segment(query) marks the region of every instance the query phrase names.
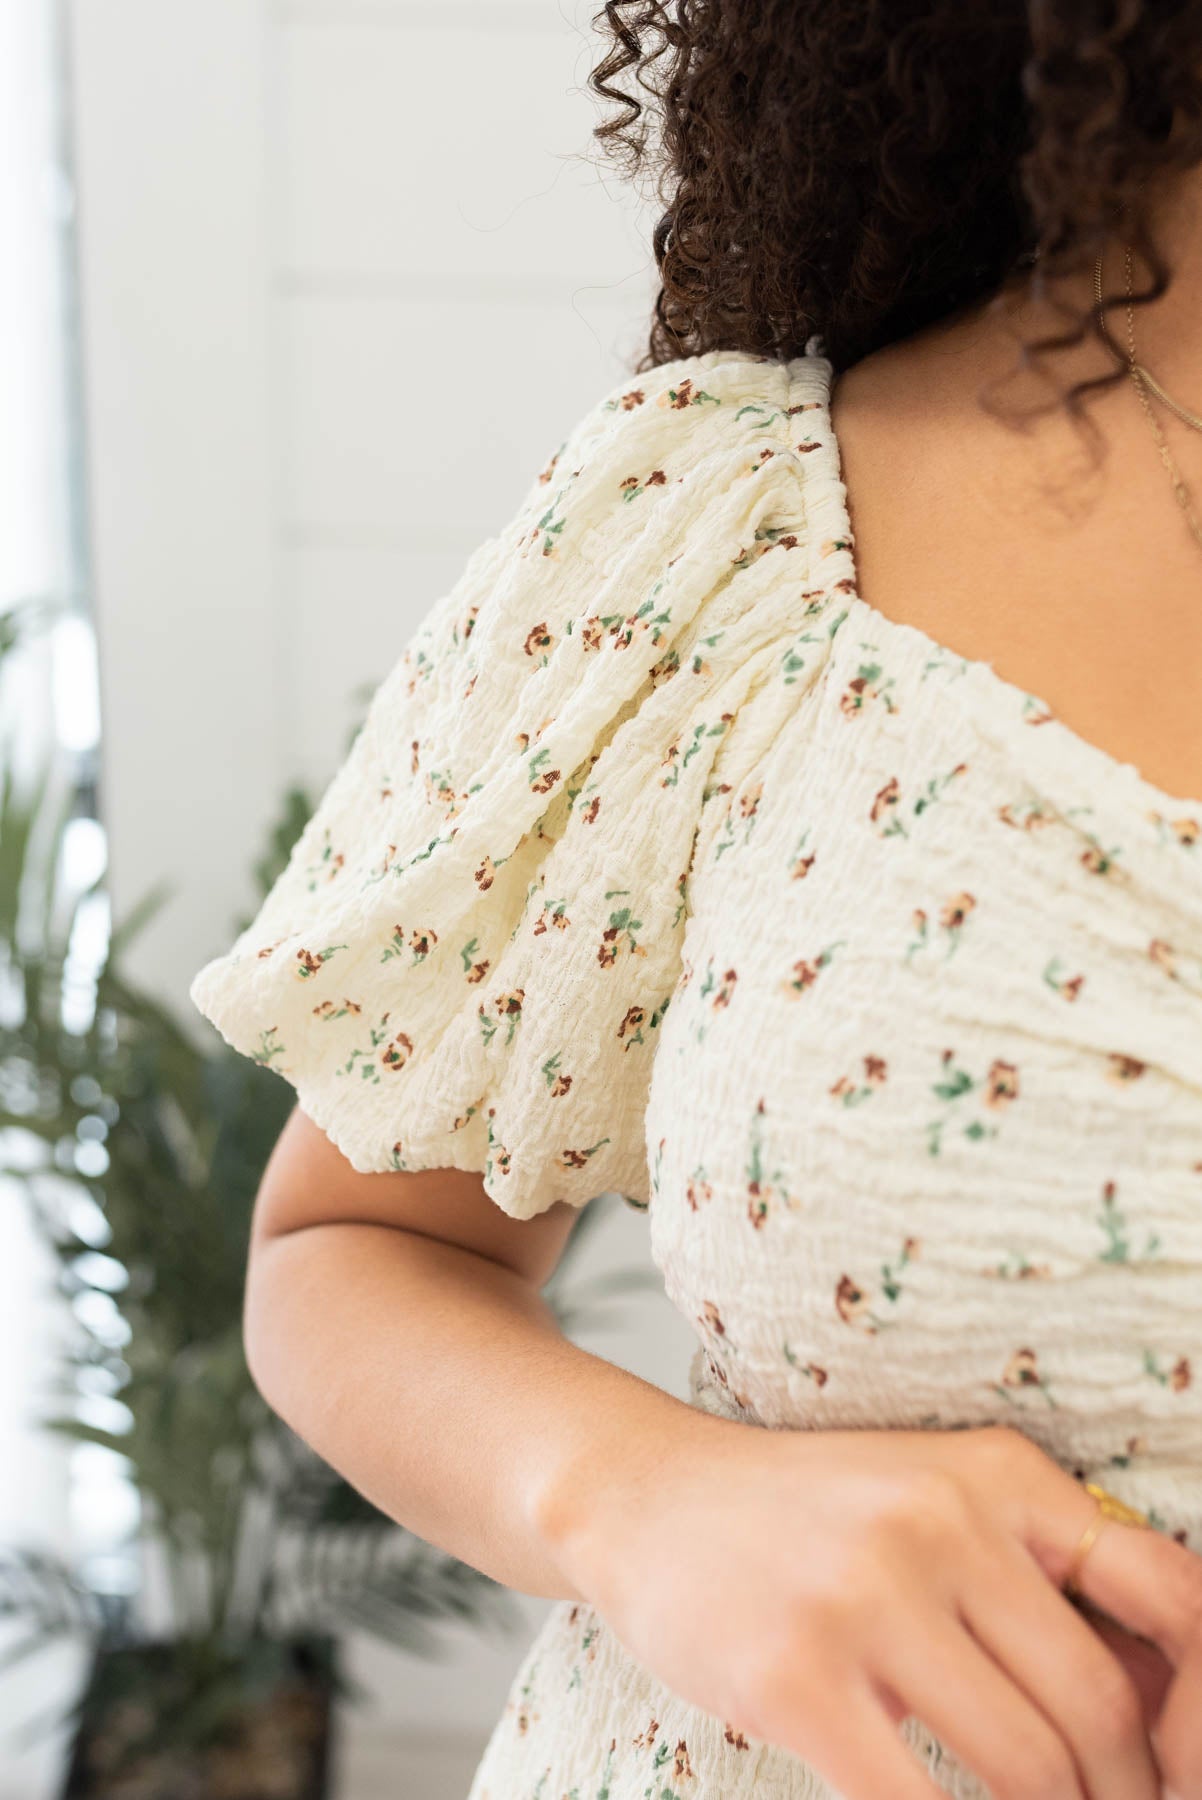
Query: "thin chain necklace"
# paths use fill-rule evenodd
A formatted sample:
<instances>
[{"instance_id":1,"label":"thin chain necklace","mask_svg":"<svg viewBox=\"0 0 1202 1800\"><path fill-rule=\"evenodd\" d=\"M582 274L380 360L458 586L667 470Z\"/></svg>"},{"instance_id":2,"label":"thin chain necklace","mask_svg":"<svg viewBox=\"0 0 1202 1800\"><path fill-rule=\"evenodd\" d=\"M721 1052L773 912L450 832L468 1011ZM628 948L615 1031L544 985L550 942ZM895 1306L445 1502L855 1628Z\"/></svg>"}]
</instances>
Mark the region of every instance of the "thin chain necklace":
<instances>
[{"instance_id":1,"label":"thin chain necklace","mask_svg":"<svg viewBox=\"0 0 1202 1800\"><path fill-rule=\"evenodd\" d=\"M1169 450L1161 427L1153 411L1148 395L1149 388L1185 423L1202 432L1202 419L1170 399L1137 359L1135 354L1132 258L1130 247L1125 248L1127 307L1128 369L1156 441L1159 453L1191 533L1202 548L1202 523L1180 470ZM1104 336L1117 349L1106 327L1102 307L1102 259L1100 255L1095 262L1095 293L1098 320Z\"/></svg>"}]
</instances>

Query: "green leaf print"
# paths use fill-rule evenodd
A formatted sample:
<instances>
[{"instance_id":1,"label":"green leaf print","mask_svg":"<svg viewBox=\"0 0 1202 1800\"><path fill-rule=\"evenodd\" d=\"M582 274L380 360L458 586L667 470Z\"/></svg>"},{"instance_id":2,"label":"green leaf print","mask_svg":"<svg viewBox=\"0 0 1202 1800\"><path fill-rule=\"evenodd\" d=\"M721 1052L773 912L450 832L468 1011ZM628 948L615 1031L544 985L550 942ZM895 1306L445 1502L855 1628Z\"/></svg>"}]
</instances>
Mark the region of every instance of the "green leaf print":
<instances>
[{"instance_id":1,"label":"green leaf print","mask_svg":"<svg viewBox=\"0 0 1202 1800\"><path fill-rule=\"evenodd\" d=\"M895 776L875 795L870 811L870 821L878 826L878 833L882 838L909 837L909 829L903 821L904 806L899 782ZM915 821L940 801L951 782L966 772L968 765L961 762L943 775L929 778L910 807L911 816ZM881 827L882 818L888 821Z\"/></svg>"},{"instance_id":2,"label":"green leaf print","mask_svg":"<svg viewBox=\"0 0 1202 1800\"><path fill-rule=\"evenodd\" d=\"M759 801L762 794L762 782L757 782L754 786L745 790L729 802L724 818L721 835L715 840L713 858L715 863L724 851L733 846L737 839L745 846L749 840L755 825ZM739 834L740 824L743 828L740 839Z\"/></svg>"},{"instance_id":3,"label":"green leaf print","mask_svg":"<svg viewBox=\"0 0 1202 1800\"><path fill-rule=\"evenodd\" d=\"M803 830L795 848L788 860L788 871L791 879L803 879L807 877L816 859L815 854L802 855L811 833L811 828L808 824Z\"/></svg>"},{"instance_id":4,"label":"green leaf print","mask_svg":"<svg viewBox=\"0 0 1202 1800\"><path fill-rule=\"evenodd\" d=\"M955 895L941 906L936 924L938 939L932 931L928 914L921 908L915 910L912 923L916 935L906 950L905 960L909 962L915 954L937 941L942 941L945 947L945 957L950 957L958 947L965 925L976 907L976 898L965 890Z\"/></svg>"},{"instance_id":5,"label":"green leaf print","mask_svg":"<svg viewBox=\"0 0 1202 1800\"><path fill-rule=\"evenodd\" d=\"M357 1071L361 1079L375 1085L380 1083L382 1071L395 1072L404 1066L413 1050L413 1042L405 1032L391 1032L389 1028L390 1013L385 1012L376 1024L367 1027L367 1043L353 1048L345 1063L334 1071L337 1077L352 1075Z\"/></svg>"},{"instance_id":6,"label":"green leaf print","mask_svg":"<svg viewBox=\"0 0 1202 1800\"><path fill-rule=\"evenodd\" d=\"M852 718L863 712L869 702L880 700L889 713L898 710L889 690L895 686L895 677L885 677L885 666L870 656L858 665L856 675L849 681L840 698L840 709L845 717ZM865 643L860 647L867 651L875 651L876 645Z\"/></svg>"},{"instance_id":7,"label":"green leaf print","mask_svg":"<svg viewBox=\"0 0 1202 1800\"><path fill-rule=\"evenodd\" d=\"M839 1279L835 1293L836 1311L845 1324L857 1326L872 1336L901 1322L895 1317L885 1317L873 1309L871 1293L845 1272ZM907 1235L896 1258L880 1265L881 1293L885 1302L892 1307L897 1305L903 1294L902 1274L912 1260L917 1257L920 1249L920 1239Z\"/></svg>"},{"instance_id":8,"label":"green leaf print","mask_svg":"<svg viewBox=\"0 0 1202 1800\"><path fill-rule=\"evenodd\" d=\"M764 1098L757 1101L750 1120L748 1159L746 1166L748 1199L747 1216L755 1229L760 1229L778 1202L787 1210L796 1210L799 1201L788 1189L784 1170L776 1168L769 1174L765 1166L763 1136L766 1107Z\"/></svg>"},{"instance_id":9,"label":"green leaf print","mask_svg":"<svg viewBox=\"0 0 1202 1800\"><path fill-rule=\"evenodd\" d=\"M410 966L424 961L437 941L437 935L431 930L414 929L407 945L402 926L398 925L394 929L393 936L382 953L380 960L384 962L403 956L407 948L410 953Z\"/></svg>"},{"instance_id":10,"label":"green leaf print","mask_svg":"<svg viewBox=\"0 0 1202 1800\"><path fill-rule=\"evenodd\" d=\"M666 485L666 475L663 469L657 467L644 477L632 475L624 479L619 486L623 502L627 503L643 494L648 488Z\"/></svg>"},{"instance_id":11,"label":"green leaf print","mask_svg":"<svg viewBox=\"0 0 1202 1800\"><path fill-rule=\"evenodd\" d=\"M634 953L640 949L637 933L642 929L643 922L634 916L634 909L630 906L611 909L607 926L603 931L601 944L598 950L598 959L602 966L611 966L616 960L621 939L625 937L627 950ZM606 890L605 899L610 900L628 894L630 889Z\"/></svg>"},{"instance_id":12,"label":"green leaf print","mask_svg":"<svg viewBox=\"0 0 1202 1800\"><path fill-rule=\"evenodd\" d=\"M1154 809L1150 816L1157 829L1158 837L1161 843L1173 844L1188 852L1197 852L1202 844L1202 820L1192 817L1183 817L1170 820Z\"/></svg>"},{"instance_id":13,"label":"green leaf print","mask_svg":"<svg viewBox=\"0 0 1202 1800\"><path fill-rule=\"evenodd\" d=\"M678 785L680 773L698 753L706 738L720 736L727 732L728 720L721 720L711 724L699 723L693 729L689 743L682 757L677 754L679 740L675 740L665 755L665 761L670 761L669 773L661 778L661 786L666 788Z\"/></svg>"},{"instance_id":14,"label":"green leaf print","mask_svg":"<svg viewBox=\"0 0 1202 1800\"><path fill-rule=\"evenodd\" d=\"M1170 1368L1163 1369L1153 1351L1145 1347L1143 1354L1143 1373L1161 1385L1176 1393L1185 1392L1192 1384L1192 1368L1189 1359L1184 1356L1179 1356Z\"/></svg>"},{"instance_id":15,"label":"green leaf print","mask_svg":"<svg viewBox=\"0 0 1202 1800\"><path fill-rule=\"evenodd\" d=\"M564 491L560 489L551 505L537 522L536 533L542 533L541 555L552 556L557 553L558 540L566 522L565 518L555 519L555 511Z\"/></svg>"},{"instance_id":16,"label":"green leaf print","mask_svg":"<svg viewBox=\"0 0 1202 1800\"><path fill-rule=\"evenodd\" d=\"M1101 876L1111 875L1123 851L1116 847L1106 852L1093 834L1087 834L1088 838L1089 848L1081 854L1080 861L1089 872Z\"/></svg>"},{"instance_id":17,"label":"green leaf print","mask_svg":"<svg viewBox=\"0 0 1202 1800\"><path fill-rule=\"evenodd\" d=\"M950 679L964 678L967 674L969 665L967 659L956 656L949 652L939 651L926 657L921 670L920 680L925 681L930 674L946 673Z\"/></svg>"},{"instance_id":18,"label":"green leaf print","mask_svg":"<svg viewBox=\"0 0 1202 1800\"><path fill-rule=\"evenodd\" d=\"M1085 982L1085 976L1079 972L1068 977L1064 972L1064 962L1058 955L1053 955L1046 964L1042 973L1044 983L1063 998L1071 1003L1077 999Z\"/></svg>"},{"instance_id":19,"label":"green leaf print","mask_svg":"<svg viewBox=\"0 0 1202 1800\"><path fill-rule=\"evenodd\" d=\"M545 793L561 779L560 769L546 769L542 766L550 760L550 751L545 746L536 752L528 761L528 782L532 791Z\"/></svg>"},{"instance_id":20,"label":"green leaf print","mask_svg":"<svg viewBox=\"0 0 1202 1800\"><path fill-rule=\"evenodd\" d=\"M507 1031L504 1042L506 1048L512 1044L517 1027L521 1019L523 1002L525 997L523 988L494 996L492 1004L500 1018L494 1019L485 1009L485 1003L481 1002L477 1010L483 1041L486 1046L491 1044L502 1020L506 1023Z\"/></svg>"},{"instance_id":21,"label":"green leaf print","mask_svg":"<svg viewBox=\"0 0 1202 1800\"><path fill-rule=\"evenodd\" d=\"M682 410L687 406L708 404L722 405L719 397L702 388L695 388L691 377L688 377L677 387L668 387L665 391L668 397L668 402L673 409Z\"/></svg>"},{"instance_id":22,"label":"green leaf print","mask_svg":"<svg viewBox=\"0 0 1202 1800\"><path fill-rule=\"evenodd\" d=\"M1152 1258L1160 1247L1160 1238L1154 1231L1148 1234L1142 1251L1134 1258L1127 1232L1127 1218L1118 1208L1115 1181L1107 1181L1102 1193L1103 1209L1097 1221L1107 1237L1107 1248L1098 1258L1103 1263L1123 1264Z\"/></svg>"},{"instance_id":23,"label":"green leaf print","mask_svg":"<svg viewBox=\"0 0 1202 1800\"><path fill-rule=\"evenodd\" d=\"M844 608L828 622L823 631L807 630L801 633L785 651L780 664L780 671L784 685L792 685L809 666L808 657L805 652L811 645L820 645L832 638L848 615ZM803 618L821 615L828 604L827 596L823 595L810 600L803 614Z\"/></svg>"},{"instance_id":24,"label":"green leaf print","mask_svg":"<svg viewBox=\"0 0 1202 1800\"><path fill-rule=\"evenodd\" d=\"M941 1154L946 1131L956 1129L971 1142L979 1142L997 1135L999 1126L978 1116L965 1119L963 1101L974 1094L985 1109L1001 1113L1018 1098L1019 1084L1018 1071L1014 1064L996 1057L982 1077L974 1077L969 1070L957 1064L953 1050L945 1050L941 1055L942 1073L932 1085L933 1093L946 1104L944 1114L927 1124L928 1150L931 1155Z\"/></svg>"},{"instance_id":25,"label":"green leaf print","mask_svg":"<svg viewBox=\"0 0 1202 1800\"><path fill-rule=\"evenodd\" d=\"M616 1739L611 1739L607 1751L605 1763L601 1779L601 1784L597 1791L596 1800L611 1800L611 1783L613 1775L616 1746Z\"/></svg>"},{"instance_id":26,"label":"green leaf print","mask_svg":"<svg viewBox=\"0 0 1202 1800\"><path fill-rule=\"evenodd\" d=\"M272 1063L280 1057L285 1055L285 1046L278 1041L278 1026L264 1029L260 1034L259 1043L251 1053L251 1061L263 1067L271 1067Z\"/></svg>"},{"instance_id":27,"label":"green leaf print","mask_svg":"<svg viewBox=\"0 0 1202 1800\"><path fill-rule=\"evenodd\" d=\"M459 953L463 966L465 977L469 983L475 983L483 979L490 965L488 959L478 959L479 941L474 935L465 945L461 946Z\"/></svg>"},{"instance_id":28,"label":"green leaf print","mask_svg":"<svg viewBox=\"0 0 1202 1800\"><path fill-rule=\"evenodd\" d=\"M316 955L305 949L298 950L297 955L296 973L300 979L308 979L320 971L321 967L339 951L350 947L345 944L338 944L319 951Z\"/></svg>"},{"instance_id":29,"label":"green leaf print","mask_svg":"<svg viewBox=\"0 0 1202 1800\"><path fill-rule=\"evenodd\" d=\"M1022 1402L1017 1398L1017 1394L1038 1391L1050 1407L1056 1409L1057 1403L1047 1381L1039 1371L1036 1352L1031 1347L1022 1347L1014 1352L1008 1360L1000 1382L989 1384L993 1392L1014 1406L1021 1406Z\"/></svg>"},{"instance_id":30,"label":"green leaf print","mask_svg":"<svg viewBox=\"0 0 1202 1800\"><path fill-rule=\"evenodd\" d=\"M781 986L787 995L800 995L813 985L820 973L832 961L835 951L844 946L848 940L836 940L822 950L812 959L800 958L793 964L790 975L782 981Z\"/></svg>"},{"instance_id":31,"label":"green leaf print","mask_svg":"<svg viewBox=\"0 0 1202 1800\"><path fill-rule=\"evenodd\" d=\"M1049 1277L1052 1271L1050 1265L1032 1263L1024 1252L1011 1249L999 1264L983 1269L984 1274L1003 1279L1032 1279Z\"/></svg>"},{"instance_id":32,"label":"green leaf print","mask_svg":"<svg viewBox=\"0 0 1202 1800\"><path fill-rule=\"evenodd\" d=\"M803 1361L785 1341L781 1347L783 1358L788 1365L814 1382L815 1386L820 1389L825 1386L829 1377L826 1368L809 1360Z\"/></svg>"}]
</instances>

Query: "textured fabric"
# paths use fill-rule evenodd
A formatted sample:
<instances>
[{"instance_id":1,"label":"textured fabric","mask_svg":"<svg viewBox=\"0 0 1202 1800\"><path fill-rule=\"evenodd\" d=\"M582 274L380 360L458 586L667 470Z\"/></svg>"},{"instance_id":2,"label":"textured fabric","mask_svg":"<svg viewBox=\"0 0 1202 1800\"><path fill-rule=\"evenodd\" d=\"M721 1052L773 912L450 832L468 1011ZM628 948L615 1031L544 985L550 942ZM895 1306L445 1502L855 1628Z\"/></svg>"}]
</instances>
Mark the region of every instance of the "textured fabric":
<instances>
[{"instance_id":1,"label":"textured fabric","mask_svg":"<svg viewBox=\"0 0 1202 1800\"><path fill-rule=\"evenodd\" d=\"M789 364L723 351L682 359L617 387L589 409L501 535L482 546L378 691L365 726L254 924L193 980L193 1000L237 1049L275 1067L358 1170L469 1167L515 1217L612 1189L647 1210L651 1249L669 1295L698 1333L689 1385L696 1405L767 1427L949 1427L1014 1422L1061 1462L1151 1511L1154 1524L1202 1551L1202 803L1171 797L1055 719L1040 699L874 610L857 595L850 523L830 415L831 367L817 338ZM590 1607L556 1605L525 1659L473 1785L471 1800L825 1800L830 1792L801 1761L685 1704L632 1659ZM911 1719L905 1733L950 1793L976 1800L983 1787Z\"/></svg>"}]
</instances>

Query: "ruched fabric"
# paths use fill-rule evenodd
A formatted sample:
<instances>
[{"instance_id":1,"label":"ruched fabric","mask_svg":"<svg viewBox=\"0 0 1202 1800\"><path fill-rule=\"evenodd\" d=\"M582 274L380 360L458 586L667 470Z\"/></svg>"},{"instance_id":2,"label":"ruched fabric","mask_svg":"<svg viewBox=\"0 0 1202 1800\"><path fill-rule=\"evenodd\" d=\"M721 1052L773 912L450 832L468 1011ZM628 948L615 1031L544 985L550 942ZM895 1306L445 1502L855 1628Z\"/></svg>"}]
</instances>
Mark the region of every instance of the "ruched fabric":
<instances>
[{"instance_id":1,"label":"ruched fabric","mask_svg":"<svg viewBox=\"0 0 1202 1800\"><path fill-rule=\"evenodd\" d=\"M365 727L252 927L194 979L193 999L236 1048L274 1066L357 1169L475 1168L495 1202L517 1218L613 1189L647 1211L650 1253L698 1341L688 1380L693 1403L753 1427L777 1429L1019 1427L1057 1461L1146 1510L1154 1527L1202 1550L1202 800L1169 795L1062 723L1043 699L873 608L857 591L852 526L831 414L832 368L817 338L788 363L717 350L664 365L602 396L533 484L513 524L479 550L378 691ZM555 1606L518 1671L469 1800L838 1800L812 1767L669 1692L588 1605ZM904 1733L939 1785L960 1800L985 1800L984 1786L914 1719Z\"/></svg>"}]
</instances>

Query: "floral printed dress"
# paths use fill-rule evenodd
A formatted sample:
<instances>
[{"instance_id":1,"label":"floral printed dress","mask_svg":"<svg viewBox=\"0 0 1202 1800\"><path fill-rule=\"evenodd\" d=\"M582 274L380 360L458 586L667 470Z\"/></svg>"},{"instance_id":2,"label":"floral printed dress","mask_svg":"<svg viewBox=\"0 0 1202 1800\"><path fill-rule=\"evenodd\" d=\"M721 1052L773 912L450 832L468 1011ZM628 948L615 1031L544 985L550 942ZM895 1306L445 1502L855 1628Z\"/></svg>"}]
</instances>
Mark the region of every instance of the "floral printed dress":
<instances>
[{"instance_id":1,"label":"floral printed dress","mask_svg":"<svg viewBox=\"0 0 1202 1800\"><path fill-rule=\"evenodd\" d=\"M1202 801L1173 798L1059 722L1042 701L862 601L830 407L832 369L816 337L789 363L721 350L682 359L617 385L588 411L533 481L512 523L474 552L454 589L435 602L374 697L367 720L252 926L193 978L193 1001L236 1049L275 1069L357 1170L475 1169L498 1206L518 1218L613 1190L647 1213L652 1252L670 1297L697 1331L690 1386L696 1404L762 1427L931 1427L1015 1423L1062 1463L1150 1511L1154 1525L1202 1551ZM685 1703L632 1658L593 1609L556 1605L520 1667L469 1800L826 1800L831 1791L803 1761ZM902 1730L947 1792L968 1798L985 1790L916 1720Z\"/></svg>"}]
</instances>

